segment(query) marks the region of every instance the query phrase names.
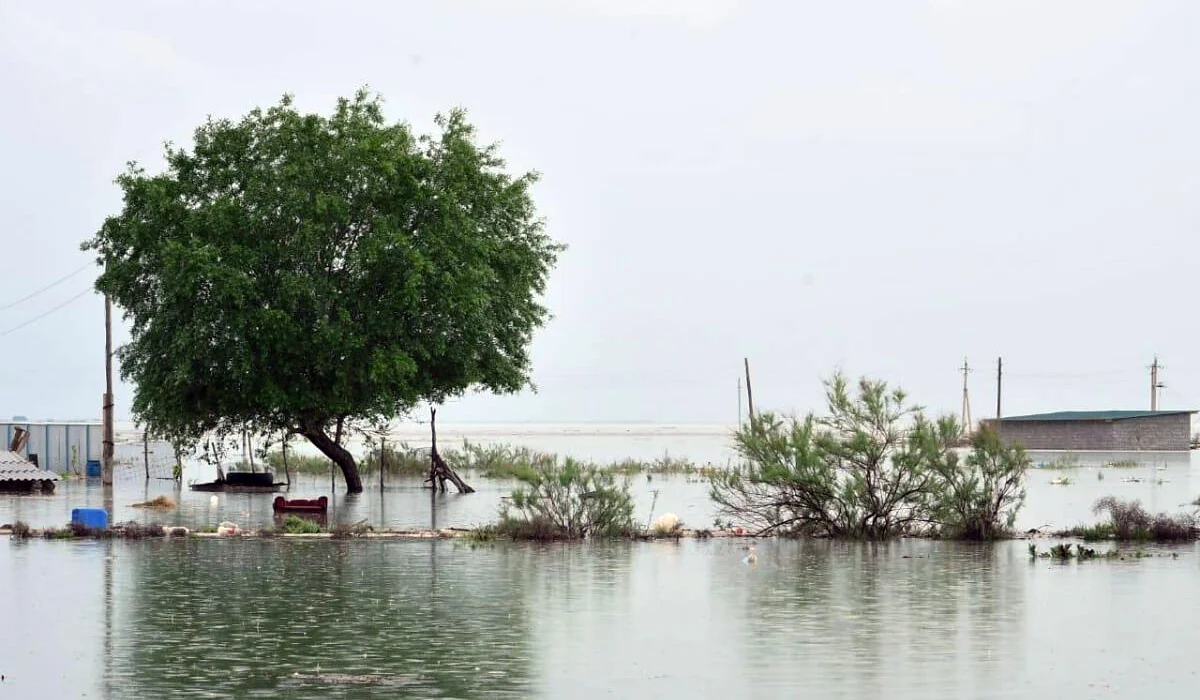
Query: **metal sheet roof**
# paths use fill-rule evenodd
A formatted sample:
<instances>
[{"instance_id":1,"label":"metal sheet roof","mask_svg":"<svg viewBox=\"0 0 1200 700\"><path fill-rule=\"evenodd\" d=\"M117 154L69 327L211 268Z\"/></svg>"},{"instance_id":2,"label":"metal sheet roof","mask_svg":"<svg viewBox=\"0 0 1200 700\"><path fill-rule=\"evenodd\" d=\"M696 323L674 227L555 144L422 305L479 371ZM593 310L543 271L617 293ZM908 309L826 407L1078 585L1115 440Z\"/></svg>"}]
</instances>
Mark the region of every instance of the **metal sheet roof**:
<instances>
[{"instance_id":1,"label":"metal sheet roof","mask_svg":"<svg viewBox=\"0 0 1200 700\"><path fill-rule=\"evenodd\" d=\"M1118 410L1114 411L1065 411L1007 417L1001 419L1006 422L1015 421L1110 421L1152 417L1170 416L1183 414L1190 415L1198 412L1194 410L1161 410L1157 411L1137 410Z\"/></svg>"},{"instance_id":2,"label":"metal sheet roof","mask_svg":"<svg viewBox=\"0 0 1200 700\"><path fill-rule=\"evenodd\" d=\"M53 472L39 468L19 454L4 450L0 450L0 481L42 481L46 480L59 481L59 476Z\"/></svg>"}]
</instances>

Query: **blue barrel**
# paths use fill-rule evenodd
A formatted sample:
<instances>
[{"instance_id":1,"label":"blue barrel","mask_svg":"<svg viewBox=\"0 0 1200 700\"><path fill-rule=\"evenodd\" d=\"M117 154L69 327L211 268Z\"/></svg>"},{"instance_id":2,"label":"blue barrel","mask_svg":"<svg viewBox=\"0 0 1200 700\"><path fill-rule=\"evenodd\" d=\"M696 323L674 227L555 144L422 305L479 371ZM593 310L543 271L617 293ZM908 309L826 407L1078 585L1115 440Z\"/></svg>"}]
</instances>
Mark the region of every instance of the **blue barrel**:
<instances>
[{"instance_id":1,"label":"blue barrel","mask_svg":"<svg viewBox=\"0 0 1200 700\"><path fill-rule=\"evenodd\" d=\"M71 521L73 525L81 525L89 528L100 529L106 529L108 526L108 514L106 510L102 508L76 508L72 510Z\"/></svg>"},{"instance_id":2,"label":"blue barrel","mask_svg":"<svg viewBox=\"0 0 1200 700\"><path fill-rule=\"evenodd\" d=\"M86 477L101 477L101 460L87 460L86 465Z\"/></svg>"}]
</instances>

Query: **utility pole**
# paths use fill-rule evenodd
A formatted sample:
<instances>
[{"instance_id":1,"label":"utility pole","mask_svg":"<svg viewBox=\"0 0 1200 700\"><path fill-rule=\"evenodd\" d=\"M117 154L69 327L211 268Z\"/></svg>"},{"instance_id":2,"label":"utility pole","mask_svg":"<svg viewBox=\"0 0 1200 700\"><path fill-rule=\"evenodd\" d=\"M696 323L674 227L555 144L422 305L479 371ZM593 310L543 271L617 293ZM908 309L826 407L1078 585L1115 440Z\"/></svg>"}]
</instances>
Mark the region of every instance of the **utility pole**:
<instances>
[{"instance_id":1,"label":"utility pole","mask_svg":"<svg viewBox=\"0 0 1200 700\"><path fill-rule=\"evenodd\" d=\"M970 435L972 431L972 423L969 399L968 380L968 375L971 371L966 357L964 357L964 362L960 370L963 375L963 391L961 415L962 427L964 434Z\"/></svg>"},{"instance_id":2,"label":"utility pole","mask_svg":"<svg viewBox=\"0 0 1200 700\"><path fill-rule=\"evenodd\" d=\"M1000 426L1000 422L1002 415L1001 404L1002 394L1002 357L999 357L997 361L997 378L996 401L996 410L997 430Z\"/></svg>"},{"instance_id":3,"label":"utility pole","mask_svg":"<svg viewBox=\"0 0 1200 700\"><path fill-rule=\"evenodd\" d=\"M1151 374L1151 411L1158 411L1158 398L1159 390L1165 386L1159 380L1159 370L1164 368L1158 361L1157 355L1155 355L1152 365L1150 366Z\"/></svg>"},{"instance_id":4,"label":"utility pole","mask_svg":"<svg viewBox=\"0 0 1200 700\"><path fill-rule=\"evenodd\" d=\"M752 391L750 373L748 358L744 358L745 371L746 377L746 387L748 407L750 421L752 426L754 425L755 415Z\"/></svg>"},{"instance_id":5,"label":"utility pole","mask_svg":"<svg viewBox=\"0 0 1200 700\"><path fill-rule=\"evenodd\" d=\"M103 398L102 417L102 485L109 485L113 484L113 465L114 443L113 409L112 344L111 297L105 293L105 356L106 390Z\"/></svg>"}]
</instances>

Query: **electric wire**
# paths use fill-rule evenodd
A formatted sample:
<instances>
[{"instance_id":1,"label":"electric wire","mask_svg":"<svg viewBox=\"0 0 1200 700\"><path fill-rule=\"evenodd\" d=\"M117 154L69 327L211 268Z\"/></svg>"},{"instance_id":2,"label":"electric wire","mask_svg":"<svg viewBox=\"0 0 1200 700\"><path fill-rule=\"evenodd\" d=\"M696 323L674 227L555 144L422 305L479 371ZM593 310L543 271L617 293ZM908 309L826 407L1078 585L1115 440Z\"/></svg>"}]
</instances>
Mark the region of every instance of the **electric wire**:
<instances>
[{"instance_id":1,"label":"electric wire","mask_svg":"<svg viewBox=\"0 0 1200 700\"><path fill-rule=\"evenodd\" d=\"M0 311L7 310L27 301L53 288L78 274L89 267L93 267L95 263L89 262L55 281L31 293L24 297L0 306Z\"/></svg>"},{"instance_id":2,"label":"electric wire","mask_svg":"<svg viewBox=\"0 0 1200 700\"><path fill-rule=\"evenodd\" d=\"M17 325L0 332L0 337L4 337L8 335L24 328L64 308L73 302L93 291L92 288L89 287L48 310Z\"/></svg>"}]
</instances>

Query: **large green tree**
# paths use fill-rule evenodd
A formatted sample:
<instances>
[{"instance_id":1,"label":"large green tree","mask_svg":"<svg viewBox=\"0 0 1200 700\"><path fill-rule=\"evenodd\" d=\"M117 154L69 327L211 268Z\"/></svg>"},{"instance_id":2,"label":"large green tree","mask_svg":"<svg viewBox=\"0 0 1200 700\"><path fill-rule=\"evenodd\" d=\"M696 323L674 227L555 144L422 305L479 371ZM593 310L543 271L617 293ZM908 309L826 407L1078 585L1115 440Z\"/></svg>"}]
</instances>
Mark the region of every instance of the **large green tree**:
<instances>
[{"instance_id":1,"label":"large green tree","mask_svg":"<svg viewBox=\"0 0 1200 700\"><path fill-rule=\"evenodd\" d=\"M530 385L529 341L549 313L539 300L561 247L546 235L529 192L536 174L509 175L494 145L480 146L462 111L438 117L433 136L417 136L407 124L385 121L379 98L363 91L339 101L331 117L299 112L289 96L268 110L255 109L239 120L210 119L196 130L191 150L166 145L164 172L152 175L134 163L116 180L125 195L122 212L108 219L85 247L106 267L95 285L120 307L131 324L131 340L119 350L123 377L135 384L133 414L153 432L192 445L206 435L251 430L300 434L341 467L349 492L363 490L355 461L338 438L348 426L389 422L422 401L438 402L472 389L511 394Z\"/></svg>"}]
</instances>

